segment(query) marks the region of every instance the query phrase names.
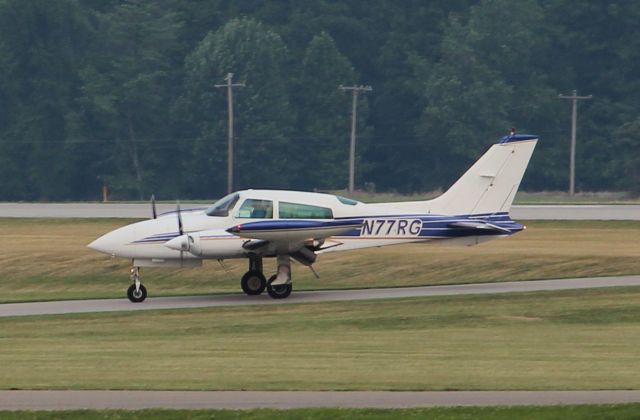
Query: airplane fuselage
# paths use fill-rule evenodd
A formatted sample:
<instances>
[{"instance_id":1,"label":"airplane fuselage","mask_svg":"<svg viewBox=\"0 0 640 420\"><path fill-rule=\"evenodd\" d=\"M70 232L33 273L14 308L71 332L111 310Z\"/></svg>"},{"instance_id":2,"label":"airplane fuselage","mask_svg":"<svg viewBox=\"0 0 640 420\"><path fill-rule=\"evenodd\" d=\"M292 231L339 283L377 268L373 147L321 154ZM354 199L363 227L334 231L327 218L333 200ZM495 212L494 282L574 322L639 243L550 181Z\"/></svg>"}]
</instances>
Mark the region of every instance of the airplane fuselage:
<instances>
[{"instance_id":1,"label":"airplane fuselage","mask_svg":"<svg viewBox=\"0 0 640 420\"><path fill-rule=\"evenodd\" d=\"M508 213L537 141L537 136L512 134L504 137L490 148L461 178L442 195L432 200L394 203L367 204L331 194L276 190L245 190L230 194L208 208L167 213L159 217L125 226L96 239L89 247L112 256L132 259L132 284L128 291L129 300L140 302L146 298L146 290L139 281L139 268L151 266L193 266L201 264L204 259L249 258L249 269L240 282L244 292L250 295L260 294L266 289L273 298L286 298L291 292L291 259L311 268L319 254L333 252L417 242L457 245L471 245L511 235L525 228L511 219ZM267 280L263 272L262 260L265 256L277 258L277 272Z\"/></svg>"},{"instance_id":2,"label":"airplane fuselage","mask_svg":"<svg viewBox=\"0 0 640 420\"><path fill-rule=\"evenodd\" d=\"M235 193L239 198L226 216L208 215L205 208L181 212L184 233L193 239L189 252L170 247L170 241L180 236L175 212L167 213L155 219L146 220L123 227L107 234L93 242L89 247L113 256L134 259L139 266L158 266L181 260L245 258L252 254L274 256L281 252L289 253L320 236L325 237L318 253L357 249L415 242L434 242L440 244L472 245L522 230L523 226L511 220L506 212L468 215L432 215L422 202L407 203L366 204L349 200L349 204L343 204L336 195L274 190L248 190ZM281 217L279 209L281 202L331 209L332 219L306 219ZM240 214L239 210L245 200L256 200L272 202L273 210L269 217L254 217ZM249 238L229 231L238 226L254 227ZM271 242L260 249L249 249L246 244L261 240ZM334 229L337 233L327 237L323 235L327 229ZM335 222L343 222L345 227L353 226L346 230ZM472 223L467 227L463 226L466 221ZM487 228L477 228L485 223ZM295 232L296 237L292 237L291 232ZM305 233L301 237L301 228Z\"/></svg>"}]
</instances>

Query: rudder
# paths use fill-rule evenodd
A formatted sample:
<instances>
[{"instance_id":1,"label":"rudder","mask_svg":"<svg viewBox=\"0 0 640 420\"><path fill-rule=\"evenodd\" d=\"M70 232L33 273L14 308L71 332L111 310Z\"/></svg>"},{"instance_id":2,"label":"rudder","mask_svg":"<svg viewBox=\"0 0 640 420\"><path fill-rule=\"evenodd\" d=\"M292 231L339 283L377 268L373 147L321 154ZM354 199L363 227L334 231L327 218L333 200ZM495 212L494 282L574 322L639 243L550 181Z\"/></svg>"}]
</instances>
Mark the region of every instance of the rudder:
<instances>
[{"instance_id":1,"label":"rudder","mask_svg":"<svg viewBox=\"0 0 640 420\"><path fill-rule=\"evenodd\" d=\"M490 214L509 211L538 139L537 135L515 134L503 137L499 143L492 145L488 151L460 178L443 194L431 202L431 213L458 215L469 214Z\"/></svg>"}]
</instances>

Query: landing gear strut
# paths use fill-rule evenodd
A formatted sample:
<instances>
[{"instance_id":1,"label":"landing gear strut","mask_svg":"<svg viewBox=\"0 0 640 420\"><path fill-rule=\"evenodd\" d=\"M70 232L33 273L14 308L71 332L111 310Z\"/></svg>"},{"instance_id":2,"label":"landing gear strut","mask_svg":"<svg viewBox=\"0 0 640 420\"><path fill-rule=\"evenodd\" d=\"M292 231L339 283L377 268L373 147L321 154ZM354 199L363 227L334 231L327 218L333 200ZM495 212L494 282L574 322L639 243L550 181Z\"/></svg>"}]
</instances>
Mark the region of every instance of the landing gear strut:
<instances>
[{"instance_id":1,"label":"landing gear strut","mask_svg":"<svg viewBox=\"0 0 640 420\"><path fill-rule=\"evenodd\" d=\"M244 274L241 280L241 287L244 293L248 295L260 295L265 290L267 282L263 272L262 258L250 258L249 271Z\"/></svg>"},{"instance_id":2,"label":"landing gear strut","mask_svg":"<svg viewBox=\"0 0 640 420\"><path fill-rule=\"evenodd\" d=\"M147 291L140 281L140 267L132 267L130 277L133 283L127 290L127 296L131 302L136 303L142 302L146 299L147 295Z\"/></svg>"}]
</instances>

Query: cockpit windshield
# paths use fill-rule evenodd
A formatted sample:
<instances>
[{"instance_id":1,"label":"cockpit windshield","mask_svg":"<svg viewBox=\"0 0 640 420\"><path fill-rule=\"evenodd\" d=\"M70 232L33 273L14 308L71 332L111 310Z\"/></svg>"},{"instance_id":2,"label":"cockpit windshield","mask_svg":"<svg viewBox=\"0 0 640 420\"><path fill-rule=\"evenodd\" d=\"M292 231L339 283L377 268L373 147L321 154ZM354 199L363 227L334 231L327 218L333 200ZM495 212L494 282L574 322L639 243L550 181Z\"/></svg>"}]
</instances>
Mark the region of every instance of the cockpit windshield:
<instances>
[{"instance_id":1,"label":"cockpit windshield","mask_svg":"<svg viewBox=\"0 0 640 420\"><path fill-rule=\"evenodd\" d=\"M239 199L239 195L237 193L233 193L226 196L222 198L216 202L204 212L209 216L225 217L229 215L229 211L232 209Z\"/></svg>"}]
</instances>

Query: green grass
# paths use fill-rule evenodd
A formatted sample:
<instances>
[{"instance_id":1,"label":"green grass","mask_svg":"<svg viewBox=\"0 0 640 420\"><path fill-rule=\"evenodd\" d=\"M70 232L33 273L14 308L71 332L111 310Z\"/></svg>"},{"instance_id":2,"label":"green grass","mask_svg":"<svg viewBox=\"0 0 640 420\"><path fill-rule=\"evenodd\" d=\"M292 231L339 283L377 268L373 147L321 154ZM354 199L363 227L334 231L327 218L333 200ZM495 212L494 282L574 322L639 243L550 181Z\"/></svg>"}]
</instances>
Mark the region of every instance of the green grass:
<instances>
[{"instance_id":1,"label":"green grass","mask_svg":"<svg viewBox=\"0 0 640 420\"><path fill-rule=\"evenodd\" d=\"M488 419L497 420L527 419L550 420L581 419L585 420L636 419L640 416L640 404L622 404L618 405L587 405L528 407L461 407L402 409L312 409L278 410L263 409L242 411L226 410L144 410L140 411L106 410L58 411L54 413L47 411L0 412L0 417L7 420L29 419L33 420L53 418L63 420L69 420L93 418L126 420L131 419L191 419L195 420L206 419L230 420L237 419L276 419L280 420L295 419L333 419L337 420L353 418L371 420L402 419L465 420L473 419L478 420Z\"/></svg>"},{"instance_id":2,"label":"green grass","mask_svg":"<svg viewBox=\"0 0 640 420\"><path fill-rule=\"evenodd\" d=\"M321 255L315 267L322 277L316 280L306 267L294 265L294 289L349 288L377 287L540 279L551 278L640 274L640 222L617 221L607 222L593 221L527 222L528 229L511 237L471 247L442 247L425 244L407 245ZM128 260L112 258L85 248L96 237L132 221L117 219L0 219L0 230L4 233L0 248L0 301L9 301L121 297L128 286ZM239 279L248 268L245 260L225 261L229 274L216 261L206 261L204 267L193 269L142 269L143 280L151 296L185 294L208 294L239 291ZM266 272L275 270L273 258L265 261Z\"/></svg>"},{"instance_id":3,"label":"green grass","mask_svg":"<svg viewBox=\"0 0 640 420\"><path fill-rule=\"evenodd\" d=\"M528 293L506 295L420 298L395 300L181 310L67 315L0 319L0 389L94 389L257 390L469 390L640 389L638 353L640 346L640 291L637 287L573 291Z\"/></svg>"}]
</instances>

